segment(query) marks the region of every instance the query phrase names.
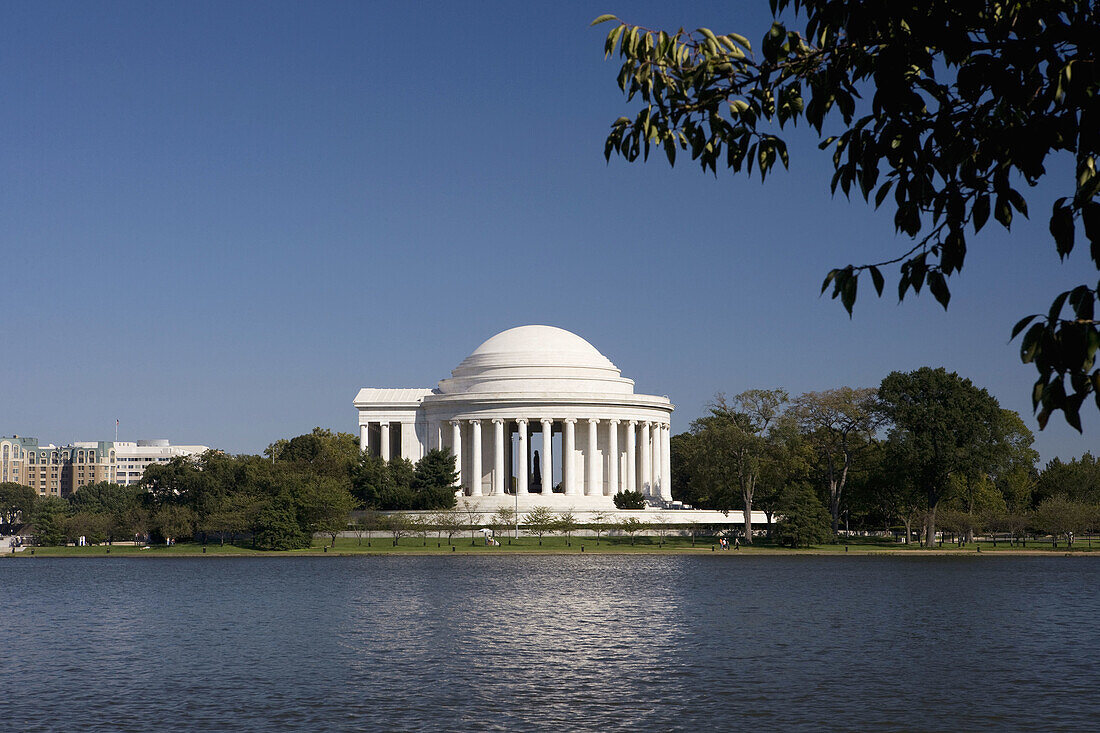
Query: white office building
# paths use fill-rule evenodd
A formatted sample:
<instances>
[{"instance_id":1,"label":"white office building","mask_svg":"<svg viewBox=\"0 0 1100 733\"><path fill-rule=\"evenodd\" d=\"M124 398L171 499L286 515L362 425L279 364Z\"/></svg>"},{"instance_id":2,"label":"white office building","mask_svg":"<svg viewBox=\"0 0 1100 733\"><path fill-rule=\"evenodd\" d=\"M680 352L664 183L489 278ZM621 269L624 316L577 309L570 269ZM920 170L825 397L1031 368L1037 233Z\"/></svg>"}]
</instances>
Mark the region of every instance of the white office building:
<instances>
[{"instance_id":1,"label":"white office building","mask_svg":"<svg viewBox=\"0 0 1100 733\"><path fill-rule=\"evenodd\" d=\"M197 445L171 445L168 440L160 439L156 440L139 440L135 442L117 441L113 443L115 454L115 483L126 486L138 483L149 465L169 462L173 457L199 455L209 450L209 446Z\"/></svg>"}]
</instances>

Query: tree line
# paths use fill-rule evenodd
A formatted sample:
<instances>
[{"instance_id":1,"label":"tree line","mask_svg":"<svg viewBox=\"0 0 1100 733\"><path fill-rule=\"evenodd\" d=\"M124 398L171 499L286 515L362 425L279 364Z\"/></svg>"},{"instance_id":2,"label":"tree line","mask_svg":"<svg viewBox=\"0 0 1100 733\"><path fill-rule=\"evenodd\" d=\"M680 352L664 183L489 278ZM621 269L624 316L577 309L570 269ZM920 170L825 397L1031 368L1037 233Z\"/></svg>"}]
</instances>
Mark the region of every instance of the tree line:
<instances>
[{"instance_id":1,"label":"tree line","mask_svg":"<svg viewBox=\"0 0 1100 733\"><path fill-rule=\"evenodd\" d=\"M139 484L127 487L105 482L84 486L65 498L36 496L31 488L15 484L0 484L0 518L10 525L18 519L31 521L38 544L53 545L76 541L82 536L91 544L143 538L155 541L195 539L205 542L245 538L261 549L291 549L309 546L315 533L334 533L346 530L349 514L356 508L436 509L454 506L456 475L453 457L444 451L431 451L415 465L401 458L388 463L360 452L356 436L315 428L311 433L271 444L263 455L228 455L216 450L147 467Z\"/></svg>"},{"instance_id":2,"label":"tree line","mask_svg":"<svg viewBox=\"0 0 1100 733\"><path fill-rule=\"evenodd\" d=\"M717 394L706 415L694 421L687 432L672 437L672 496L696 507L745 511L744 541L753 541L752 510L765 513L769 528L776 513L827 517L829 534L836 537L841 528L874 531L900 529L907 543L919 527L923 544L932 546L940 529L966 542L979 532L1003 534L1014 540L1035 533L1070 536L1100 528L1100 472L1091 453L1067 463L1056 459L1039 471L1033 435L1016 412L1004 409L988 391L946 369L925 367L911 372L892 372L875 388L839 388L792 397L783 389L751 389L733 397Z\"/></svg>"}]
</instances>

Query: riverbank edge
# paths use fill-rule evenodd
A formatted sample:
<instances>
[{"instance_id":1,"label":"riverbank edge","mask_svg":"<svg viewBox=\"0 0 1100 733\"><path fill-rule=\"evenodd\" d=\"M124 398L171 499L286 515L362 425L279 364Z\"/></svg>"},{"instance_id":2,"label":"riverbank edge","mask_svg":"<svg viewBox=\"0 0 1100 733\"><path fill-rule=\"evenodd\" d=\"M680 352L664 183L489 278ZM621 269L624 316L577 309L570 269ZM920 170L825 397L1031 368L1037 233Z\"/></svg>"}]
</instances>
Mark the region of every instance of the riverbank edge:
<instances>
[{"instance_id":1,"label":"riverbank edge","mask_svg":"<svg viewBox=\"0 0 1100 733\"><path fill-rule=\"evenodd\" d=\"M20 553L0 555L0 558L67 559L179 558L241 558L346 557L455 556L592 555L701 556L774 557L967 557L1100 557L1100 551L1051 549L1047 550L1013 549L980 551L967 549L857 549L846 552L839 550L769 548L733 550L712 550L708 547L692 548L608 548L585 545L583 550L579 548L547 549L510 549L506 547L478 549L473 551L454 546L454 550L410 548L391 548L356 551L335 550L327 552L322 549L257 552L184 552L158 551L151 553L117 552L90 553L86 552L31 554L29 549Z\"/></svg>"}]
</instances>

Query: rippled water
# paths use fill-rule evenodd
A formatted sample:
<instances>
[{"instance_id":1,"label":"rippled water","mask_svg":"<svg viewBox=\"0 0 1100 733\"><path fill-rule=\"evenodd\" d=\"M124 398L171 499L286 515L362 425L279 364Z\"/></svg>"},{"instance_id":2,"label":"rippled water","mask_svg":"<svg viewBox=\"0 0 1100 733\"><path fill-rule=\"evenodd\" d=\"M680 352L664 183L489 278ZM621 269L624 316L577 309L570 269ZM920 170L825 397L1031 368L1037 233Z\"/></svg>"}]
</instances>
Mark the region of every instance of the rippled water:
<instances>
[{"instance_id":1,"label":"rippled water","mask_svg":"<svg viewBox=\"0 0 1100 733\"><path fill-rule=\"evenodd\" d=\"M0 594L5 619L0 629L0 724L11 730L261 729L265 730L724 729L1090 729L1100 713L1100 695L1096 693L1100 561L1068 558L867 558L719 557L540 556L222 559L16 559L0 561Z\"/></svg>"}]
</instances>

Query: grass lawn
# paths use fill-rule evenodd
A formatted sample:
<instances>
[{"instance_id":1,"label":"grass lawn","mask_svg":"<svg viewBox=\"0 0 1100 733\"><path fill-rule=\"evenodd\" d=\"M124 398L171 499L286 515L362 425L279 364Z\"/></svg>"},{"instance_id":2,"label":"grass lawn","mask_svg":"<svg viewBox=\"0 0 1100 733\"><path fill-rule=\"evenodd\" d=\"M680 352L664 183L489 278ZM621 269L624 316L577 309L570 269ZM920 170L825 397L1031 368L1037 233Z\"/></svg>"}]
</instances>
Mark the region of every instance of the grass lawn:
<instances>
[{"instance_id":1,"label":"grass lawn","mask_svg":"<svg viewBox=\"0 0 1100 733\"><path fill-rule=\"evenodd\" d=\"M685 554L721 552L731 555L794 555L943 554L1064 554L1068 552L1063 541L1056 548L1048 541L1028 541L1026 548L999 541L996 546L987 541L960 547L947 543L933 550L925 550L916 544L904 545L876 538L851 538L848 543L829 544L797 549L781 547L760 538L755 544L725 551L719 550L713 538L697 538L693 547L690 537L670 537L661 542L660 537L650 536L626 537L602 537L598 545L594 537L544 537L541 542L534 537L522 537L517 540L502 536L499 547L485 545L480 535L472 542L468 535L453 538L450 545L445 537L404 537L394 546L392 537L376 536L369 539L338 538L335 547L328 547L331 540L316 538L310 549L274 552L257 551L246 544L239 545L210 543L204 548L200 543L181 543L170 546L153 545L146 548L131 545L46 547L30 548L9 557L107 557L270 556L432 554L500 554L523 553L571 554L583 552L591 553L640 554ZM1073 554L1086 554L1093 551L1082 538L1074 543ZM1100 540L1095 550L1100 556Z\"/></svg>"}]
</instances>

